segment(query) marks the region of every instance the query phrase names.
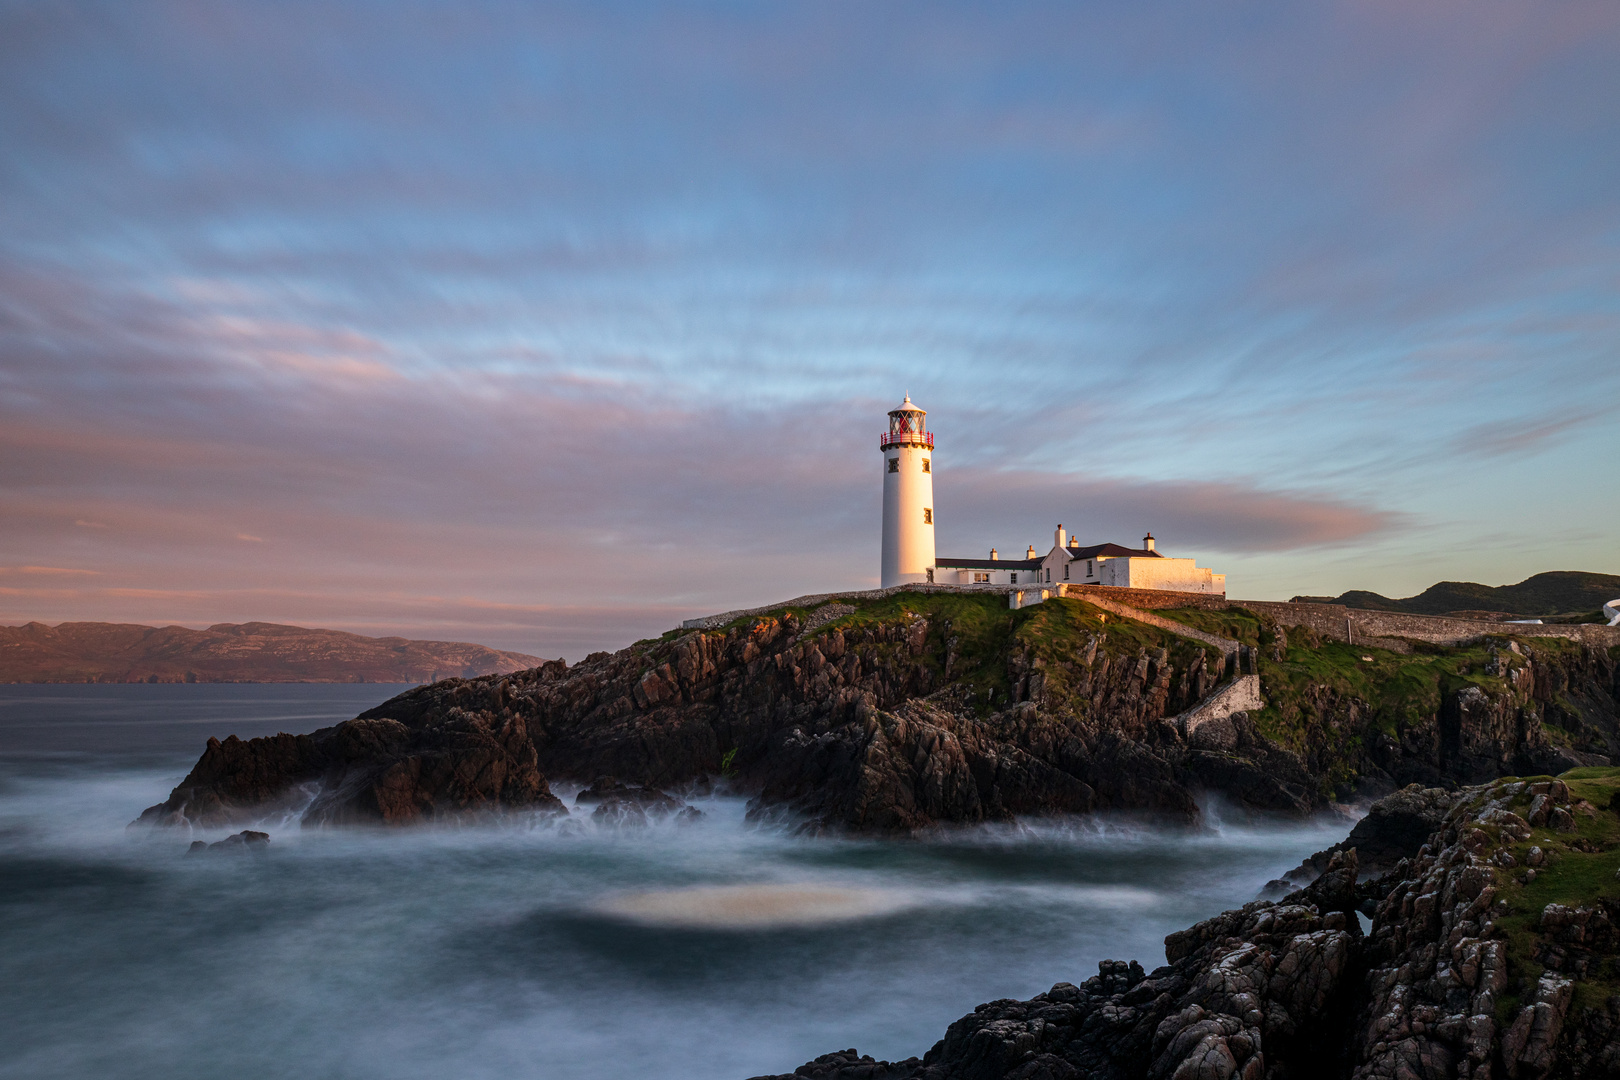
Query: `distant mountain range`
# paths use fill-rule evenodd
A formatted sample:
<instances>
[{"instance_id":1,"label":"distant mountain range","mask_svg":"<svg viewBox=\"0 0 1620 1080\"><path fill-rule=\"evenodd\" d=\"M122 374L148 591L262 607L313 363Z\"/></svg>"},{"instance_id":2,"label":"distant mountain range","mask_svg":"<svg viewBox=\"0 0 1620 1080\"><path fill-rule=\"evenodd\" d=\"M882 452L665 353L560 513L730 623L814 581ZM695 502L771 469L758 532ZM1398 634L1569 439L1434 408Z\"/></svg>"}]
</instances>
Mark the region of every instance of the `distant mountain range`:
<instances>
[{"instance_id":1,"label":"distant mountain range","mask_svg":"<svg viewBox=\"0 0 1620 1080\"><path fill-rule=\"evenodd\" d=\"M1353 590L1335 598L1304 596L1293 597L1294 602L1338 604L1352 608L1435 615L1456 613L1509 615L1519 617L1540 617L1595 613L1606 603L1620 596L1620 576L1576 571L1560 571L1537 574L1515 585L1492 587L1470 582L1439 582L1418 595L1403 599L1392 599L1370 591Z\"/></svg>"},{"instance_id":2,"label":"distant mountain range","mask_svg":"<svg viewBox=\"0 0 1620 1080\"><path fill-rule=\"evenodd\" d=\"M23 626L0 626L0 683L127 682L426 682L453 676L468 677L533 668L545 662L539 657L462 642L420 641L396 637L373 638L345 632L259 622L214 625L205 630L93 622L63 623L54 627L33 621Z\"/></svg>"}]
</instances>

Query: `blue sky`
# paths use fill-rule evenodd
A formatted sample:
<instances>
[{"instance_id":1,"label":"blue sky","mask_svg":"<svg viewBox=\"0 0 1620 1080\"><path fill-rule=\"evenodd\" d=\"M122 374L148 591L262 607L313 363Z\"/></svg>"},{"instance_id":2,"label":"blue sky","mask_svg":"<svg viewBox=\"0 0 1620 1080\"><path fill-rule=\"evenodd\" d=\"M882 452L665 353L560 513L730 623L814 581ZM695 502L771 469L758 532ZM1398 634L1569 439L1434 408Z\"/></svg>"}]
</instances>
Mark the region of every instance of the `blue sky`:
<instances>
[{"instance_id":1,"label":"blue sky","mask_svg":"<svg viewBox=\"0 0 1620 1080\"><path fill-rule=\"evenodd\" d=\"M1134 4L0 4L0 620L279 621L481 641L571 658L665 629L684 616L876 581L882 414L909 390L937 431L936 514L944 553L1042 546L1058 521L1089 542L1158 535L1161 548L1227 572L1232 596L1266 598L1364 588L1405 596L1443 578L1504 584L1550 568L1620 572L1620 6L1603 3Z\"/></svg>"}]
</instances>

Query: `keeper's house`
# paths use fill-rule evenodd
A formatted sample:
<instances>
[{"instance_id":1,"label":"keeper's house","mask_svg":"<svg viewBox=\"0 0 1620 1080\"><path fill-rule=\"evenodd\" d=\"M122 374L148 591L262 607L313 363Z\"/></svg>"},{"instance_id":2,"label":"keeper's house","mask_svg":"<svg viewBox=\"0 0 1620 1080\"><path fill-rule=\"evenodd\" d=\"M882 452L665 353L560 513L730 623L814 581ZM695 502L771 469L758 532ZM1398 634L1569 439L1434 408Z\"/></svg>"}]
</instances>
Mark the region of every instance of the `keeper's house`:
<instances>
[{"instance_id":1,"label":"keeper's house","mask_svg":"<svg viewBox=\"0 0 1620 1080\"><path fill-rule=\"evenodd\" d=\"M1062 525L1057 526L1053 548L1041 557L1031 545L1022 559L1000 559L997 550L992 548L987 559L936 557L931 580L936 584L1053 585L1068 583L1221 594L1225 593L1225 576L1196 566L1193 558L1170 558L1157 551L1151 533L1143 539L1143 547L1134 549L1111 543L1081 547L1077 539L1067 537Z\"/></svg>"}]
</instances>

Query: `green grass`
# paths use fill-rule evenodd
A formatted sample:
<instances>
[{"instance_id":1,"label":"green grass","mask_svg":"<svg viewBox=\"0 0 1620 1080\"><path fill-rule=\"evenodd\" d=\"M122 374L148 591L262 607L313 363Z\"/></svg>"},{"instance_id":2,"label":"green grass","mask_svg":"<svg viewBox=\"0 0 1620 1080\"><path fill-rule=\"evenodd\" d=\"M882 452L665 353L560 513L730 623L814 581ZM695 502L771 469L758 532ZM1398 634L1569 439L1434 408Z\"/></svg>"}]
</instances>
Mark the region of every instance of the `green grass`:
<instances>
[{"instance_id":1,"label":"green grass","mask_svg":"<svg viewBox=\"0 0 1620 1080\"><path fill-rule=\"evenodd\" d=\"M1221 658L1218 650L1161 629L1122 618L1076 599L1055 598L1017 611L1009 608L1003 594L902 592L876 599L835 598L833 602L850 604L856 610L816 628L806 638L807 642L838 630L849 633L907 625L919 618L929 621L928 637L923 656L908 659L932 669L938 685L955 684L980 714L1005 706L1011 696L1010 664L1015 655L1024 655L1046 676L1048 691L1059 704L1077 680L1081 657L1094 637L1098 642L1097 655L1135 659L1140 650L1166 650L1169 661L1180 670L1195 662L1198 651L1206 655L1206 666L1213 672ZM706 633L721 634L761 618L810 615L814 609L784 608L740 618ZM871 650L875 659L910 648L903 641L880 644ZM677 631L649 643L655 647L685 633Z\"/></svg>"},{"instance_id":2,"label":"green grass","mask_svg":"<svg viewBox=\"0 0 1620 1080\"><path fill-rule=\"evenodd\" d=\"M1499 1014L1511 1019L1523 996L1545 970L1535 957L1542 938L1538 923L1547 904L1557 903L1572 907L1590 905L1604 898L1620 902L1620 816L1607 808L1620 787L1620 767L1582 767L1561 775L1571 790L1576 828L1573 833L1557 833L1549 827L1535 828L1529 839L1509 846L1519 866L1495 871L1498 899L1508 901L1508 911L1496 920L1508 948L1509 987L1499 1007ZM1612 963L1600 961L1576 985L1575 1009L1598 1005L1620 991L1620 980ZM1531 846L1540 846L1549 859L1529 885L1520 882ZM1523 792L1510 807L1523 817L1533 796ZM1492 791L1512 782L1512 778L1492 784ZM1518 778L1533 782L1552 778L1543 776ZM1592 811L1579 807L1579 800L1584 800Z\"/></svg>"},{"instance_id":3,"label":"green grass","mask_svg":"<svg viewBox=\"0 0 1620 1080\"><path fill-rule=\"evenodd\" d=\"M1275 628L1272 620L1244 608L1230 608L1222 610L1209 610L1197 608L1174 608L1154 611L1154 613L1211 634L1236 640L1244 644L1256 647L1262 644L1262 638L1268 645Z\"/></svg>"}]
</instances>

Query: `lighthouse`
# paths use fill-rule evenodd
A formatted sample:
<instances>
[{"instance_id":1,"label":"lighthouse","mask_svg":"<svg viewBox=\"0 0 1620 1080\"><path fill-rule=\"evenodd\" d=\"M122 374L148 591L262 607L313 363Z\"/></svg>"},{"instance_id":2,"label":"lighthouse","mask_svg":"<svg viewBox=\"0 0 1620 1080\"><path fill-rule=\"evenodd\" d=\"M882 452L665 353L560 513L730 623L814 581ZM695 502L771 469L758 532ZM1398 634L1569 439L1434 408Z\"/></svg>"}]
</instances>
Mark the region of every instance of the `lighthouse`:
<instances>
[{"instance_id":1,"label":"lighthouse","mask_svg":"<svg viewBox=\"0 0 1620 1080\"><path fill-rule=\"evenodd\" d=\"M884 460L884 485L881 584L884 588L907 583L931 581L935 560L935 543L932 490L933 434L925 430L925 411L915 406L907 395L901 406L889 412L889 427L879 441Z\"/></svg>"}]
</instances>

